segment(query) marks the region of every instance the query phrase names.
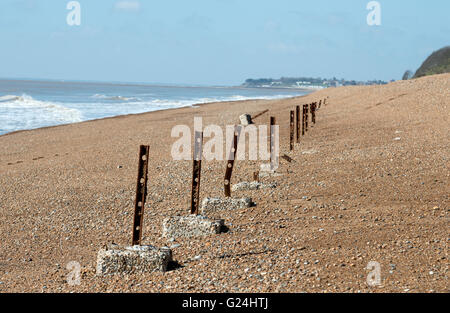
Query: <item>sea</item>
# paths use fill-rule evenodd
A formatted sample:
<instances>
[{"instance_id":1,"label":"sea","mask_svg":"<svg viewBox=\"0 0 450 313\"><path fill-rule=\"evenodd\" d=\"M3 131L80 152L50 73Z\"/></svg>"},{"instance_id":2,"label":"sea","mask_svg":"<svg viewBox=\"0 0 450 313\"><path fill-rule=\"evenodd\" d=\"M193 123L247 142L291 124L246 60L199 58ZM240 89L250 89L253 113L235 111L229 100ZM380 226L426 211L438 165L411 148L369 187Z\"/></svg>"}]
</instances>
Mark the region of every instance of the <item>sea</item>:
<instances>
[{"instance_id":1,"label":"sea","mask_svg":"<svg viewBox=\"0 0 450 313\"><path fill-rule=\"evenodd\" d=\"M27 80L10 80L0 79L0 135L16 131L73 123L121 115L142 113L159 110L192 106L204 103L256 99L278 99L299 96L309 93L305 90L260 88L187 86L134 83L69 82L65 81Z\"/></svg>"}]
</instances>

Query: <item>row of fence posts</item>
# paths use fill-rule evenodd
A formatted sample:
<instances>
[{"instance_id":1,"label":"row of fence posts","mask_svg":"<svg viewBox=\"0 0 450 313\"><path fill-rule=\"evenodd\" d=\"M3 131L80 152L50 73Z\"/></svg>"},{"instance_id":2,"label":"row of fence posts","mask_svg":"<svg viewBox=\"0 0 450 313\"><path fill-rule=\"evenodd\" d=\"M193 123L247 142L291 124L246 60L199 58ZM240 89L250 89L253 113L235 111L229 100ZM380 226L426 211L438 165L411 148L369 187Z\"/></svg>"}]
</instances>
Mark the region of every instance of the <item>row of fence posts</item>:
<instances>
[{"instance_id":1,"label":"row of fence posts","mask_svg":"<svg viewBox=\"0 0 450 313\"><path fill-rule=\"evenodd\" d=\"M139 151L138 174L136 192L135 207L132 236L132 245L141 245L143 224L144 210L147 193L149 154L150 149L148 145L141 145ZM305 135L308 130L309 113L311 113L311 123L316 124L316 111L321 108L322 100L308 104L302 105L302 112L300 115L300 105L297 105L295 109L290 111L289 127L290 133L290 151L294 151L294 139L296 136L296 142L300 144L300 137ZM203 132L197 130L194 135L194 150L192 183L191 196L191 205L190 214L199 215L201 167L203 148ZM241 127L235 127L233 144L228 158L224 181L225 197L231 197L231 178L236 156ZM276 118L270 115L270 162L272 162L275 141L273 128L276 124ZM259 170L253 173L253 181L259 181ZM265 109L264 111L254 116L254 119L270 111ZM324 99L322 104L326 105L326 99Z\"/></svg>"},{"instance_id":2,"label":"row of fence posts","mask_svg":"<svg viewBox=\"0 0 450 313\"><path fill-rule=\"evenodd\" d=\"M300 137L305 135L308 130L309 122L309 113L311 113L311 120L312 124L316 124L316 113L320 108L322 104L322 100L318 101L320 103L314 102L310 104L306 104L302 106L302 111L300 114L300 107L301 106L297 105L295 111L293 110L290 111L290 127L289 125L290 133L290 151L294 151L294 141L296 137L296 144L300 143ZM326 99L324 99L324 104L326 103Z\"/></svg>"}]
</instances>

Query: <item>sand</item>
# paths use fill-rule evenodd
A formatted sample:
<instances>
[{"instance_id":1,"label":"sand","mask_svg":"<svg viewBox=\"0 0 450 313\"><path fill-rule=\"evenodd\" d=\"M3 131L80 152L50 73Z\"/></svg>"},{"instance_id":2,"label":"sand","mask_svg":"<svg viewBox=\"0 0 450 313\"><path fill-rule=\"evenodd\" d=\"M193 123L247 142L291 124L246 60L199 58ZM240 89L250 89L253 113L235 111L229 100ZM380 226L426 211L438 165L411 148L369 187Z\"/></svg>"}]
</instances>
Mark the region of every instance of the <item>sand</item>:
<instances>
[{"instance_id":1,"label":"sand","mask_svg":"<svg viewBox=\"0 0 450 313\"><path fill-rule=\"evenodd\" d=\"M0 292L448 292L449 167L450 147L449 99L450 75L445 74L413 80L396 82L383 86L363 86L331 88L302 97L280 100L261 100L220 103L106 119L8 134L0 137ZM204 125L214 123L222 126L237 123L242 113L256 114L266 109L277 118L281 132L281 151L294 159L290 164L282 159L279 170L282 176L261 179L265 183L276 183L278 188L232 192L235 197L252 197L256 207L219 212L229 229L226 233L210 237L171 240L162 237L162 221L169 216L189 214L189 205L192 164L188 161L173 161L169 152L175 139L169 135L173 126L179 124L193 125L193 116L202 116ZM95 263L98 250L108 243L129 244L131 239L139 144L150 144L150 163L148 198L145 212L143 244L172 247L175 262L169 272L130 276L95 277ZM317 122L295 147L295 152L288 152L289 111L295 106L317 101L329 96L328 102L317 114ZM224 196L222 183L226 161L203 161L201 198ZM235 163L232 184L250 180L261 161L240 161ZM373 260L381 265L381 286L369 286L366 280L370 270L365 268ZM66 281L70 271L66 267L73 260L81 265L81 285L71 285ZM268 124L269 113L254 120L259 124Z\"/></svg>"}]
</instances>

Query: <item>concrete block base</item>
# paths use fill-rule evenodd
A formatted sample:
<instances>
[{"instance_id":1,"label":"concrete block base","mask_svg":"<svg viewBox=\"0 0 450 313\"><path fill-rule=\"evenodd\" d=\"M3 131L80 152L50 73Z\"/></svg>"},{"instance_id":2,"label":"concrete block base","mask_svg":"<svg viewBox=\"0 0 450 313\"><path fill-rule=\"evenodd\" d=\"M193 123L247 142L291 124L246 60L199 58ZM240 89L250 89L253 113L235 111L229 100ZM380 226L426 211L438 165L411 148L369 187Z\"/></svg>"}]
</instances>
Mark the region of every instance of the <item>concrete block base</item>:
<instances>
[{"instance_id":1,"label":"concrete block base","mask_svg":"<svg viewBox=\"0 0 450 313\"><path fill-rule=\"evenodd\" d=\"M246 126L251 125L249 124L253 124L251 115L249 114L244 114L239 117L241 125Z\"/></svg>"},{"instance_id":2,"label":"concrete block base","mask_svg":"<svg viewBox=\"0 0 450 313\"><path fill-rule=\"evenodd\" d=\"M178 216L166 218L163 222L163 236L167 238L190 237L195 237L206 236L215 234L219 234L224 228L224 220L220 219L210 219L204 216L198 215L190 215L188 216Z\"/></svg>"},{"instance_id":3,"label":"concrete block base","mask_svg":"<svg viewBox=\"0 0 450 313\"><path fill-rule=\"evenodd\" d=\"M275 169L272 169L271 165L268 163L264 164L261 164L260 167L259 177L261 178L268 177L278 177L283 175L279 173L277 173Z\"/></svg>"},{"instance_id":4,"label":"concrete block base","mask_svg":"<svg viewBox=\"0 0 450 313\"><path fill-rule=\"evenodd\" d=\"M263 189L276 188L276 184L274 183L268 184L264 184L259 182L253 181L255 182L243 182L236 184L232 186L232 191L245 190L256 190Z\"/></svg>"},{"instance_id":5,"label":"concrete block base","mask_svg":"<svg viewBox=\"0 0 450 313\"><path fill-rule=\"evenodd\" d=\"M112 274L124 274L145 273L157 271L166 272L168 265L172 260L172 251L168 248L158 248L151 246L133 246L123 247L116 245L112 245L99 251L97 257L96 275L101 276Z\"/></svg>"},{"instance_id":6,"label":"concrete block base","mask_svg":"<svg viewBox=\"0 0 450 313\"><path fill-rule=\"evenodd\" d=\"M275 171L263 171L259 172L259 174L260 179L261 178L272 177L279 177L283 175L279 173L278 173Z\"/></svg>"},{"instance_id":7,"label":"concrete block base","mask_svg":"<svg viewBox=\"0 0 450 313\"><path fill-rule=\"evenodd\" d=\"M239 199L229 198L205 198L202 202L201 210L202 214L214 213L219 211L226 210L232 210L246 208L254 206L251 198L243 198Z\"/></svg>"}]
</instances>

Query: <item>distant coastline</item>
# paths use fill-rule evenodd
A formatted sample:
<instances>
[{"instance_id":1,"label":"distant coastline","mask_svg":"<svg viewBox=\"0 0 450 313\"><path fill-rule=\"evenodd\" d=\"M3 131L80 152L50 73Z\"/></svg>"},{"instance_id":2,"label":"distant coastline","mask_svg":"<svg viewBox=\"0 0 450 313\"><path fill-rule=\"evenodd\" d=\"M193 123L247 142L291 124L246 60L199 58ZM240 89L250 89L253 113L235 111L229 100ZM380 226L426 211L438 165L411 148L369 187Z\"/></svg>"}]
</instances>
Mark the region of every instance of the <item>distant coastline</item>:
<instances>
[{"instance_id":1,"label":"distant coastline","mask_svg":"<svg viewBox=\"0 0 450 313\"><path fill-rule=\"evenodd\" d=\"M277 91L275 90L280 90L284 91L289 90L300 92L304 91L307 92L319 90L324 89L329 87L314 88L316 87L305 87L285 86L245 86L241 85L239 86L231 87L229 88L246 89L260 89L264 90L264 89Z\"/></svg>"},{"instance_id":2,"label":"distant coastline","mask_svg":"<svg viewBox=\"0 0 450 313\"><path fill-rule=\"evenodd\" d=\"M319 90L332 87L349 86L374 85L384 85L388 83L387 81L377 80L363 81L349 80L343 79L338 79L334 77L330 79L322 78L300 77L283 77L278 79L268 78L264 78L254 79L250 78L245 81L241 86L250 88L273 88L313 90ZM394 79L389 82L395 81Z\"/></svg>"}]
</instances>

